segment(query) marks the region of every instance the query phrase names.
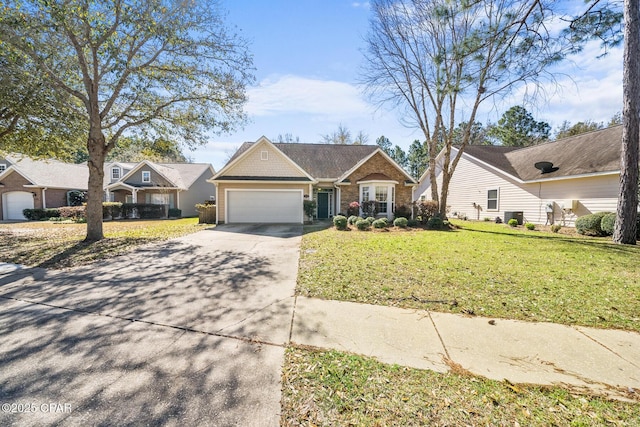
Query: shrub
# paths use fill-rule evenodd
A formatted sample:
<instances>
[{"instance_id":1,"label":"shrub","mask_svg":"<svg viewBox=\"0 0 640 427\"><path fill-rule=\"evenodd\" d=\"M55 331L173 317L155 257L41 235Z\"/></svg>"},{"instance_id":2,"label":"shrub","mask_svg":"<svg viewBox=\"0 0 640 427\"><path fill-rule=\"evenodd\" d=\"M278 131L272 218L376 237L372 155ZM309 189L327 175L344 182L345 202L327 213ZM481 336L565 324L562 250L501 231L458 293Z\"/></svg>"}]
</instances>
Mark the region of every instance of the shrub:
<instances>
[{"instance_id":1,"label":"shrub","mask_svg":"<svg viewBox=\"0 0 640 427\"><path fill-rule=\"evenodd\" d=\"M497 216L494 221L497 224L501 224L503 221L501 217L499 216Z\"/></svg>"},{"instance_id":2,"label":"shrub","mask_svg":"<svg viewBox=\"0 0 640 427\"><path fill-rule=\"evenodd\" d=\"M378 219L374 221L373 222L372 224L374 228L379 229L385 228L388 224L388 222L383 219Z\"/></svg>"},{"instance_id":3,"label":"shrub","mask_svg":"<svg viewBox=\"0 0 640 427\"><path fill-rule=\"evenodd\" d=\"M57 208L53 208L43 209L38 208L36 209L23 209L23 215L29 220L47 220L53 218L60 217L60 213Z\"/></svg>"},{"instance_id":4,"label":"shrub","mask_svg":"<svg viewBox=\"0 0 640 427\"><path fill-rule=\"evenodd\" d=\"M359 230L364 231L369 229L371 225L371 224L369 221L365 220L359 220L356 222L356 226Z\"/></svg>"},{"instance_id":5,"label":"shrub","mask_svg":"<svg viewBox=\"0 0 640 427\"><path fill-rule=\"evenodd\" d=\"M373 224L373 223L376 219L374 217L370 216L366 218L366 221L370 222L369 223L369 224Z\"/></svg>"},{"instance_id":6,"label":"shrub","mask_svg":"<svg viewBox=\"0 0 640 427\"><path fill-rule=\"evenodd\" d=\"M525 224L525 228L529 230L535 230L535 224L528 222L526 223Z\"/></svg>"},{"instance_id":7,"label":"shrub","mask_svg":"<svg viewBox=\"0 0 640 427\"><path fill-rule=\"evenodd\" d=\"M172 218L181 218L182 214L182 213L181 209L175 208L170 208L168 211L168 216Z\"/></svg>"},{"instance_id":8,"label":"shrub","mask_svg":"<svg viewBox=\"0 0 640 427\"><path fill-rule=\"evenodd\" d=\"M553 224L551 227L551 231L554 233L558 233L562 227L561 226L560 224Z\"/></svg>"},{"instance_id":9,"label":"shrub","mask_svg":"<svg viewBox=\"0 0 640 427\"><path fill-rule=\"evenodd\" d=\"M421 218L421 222L425 225L430 218L438 213L438 203L433 200L424 200L422 201L414 202L415 208L416 206L417 215Z\"/></svg>"},{"instance_id":10,"label":"shrub","mask_svg":"<svg viewBox=\"0 0 640 427\"><path fill-rule=\"evenodd\" d=\"M389 224L389 219L387 217L383 217L379 219L382 220L385 224L387 227Z\"/></svg>"},{"instance_id":11,"label":"shrub","mask_svg":"<svg viewBox=\"0 0 640 427\"><path fill-rule=\"evenodd\" d=\"M109 217L113 218L117 218L121 217L122 213L122 203L118 202L103 202L102 207L103 205L103 219L109 218Z\"/></svg>"},{"instance_id":12,"label":"shrub","mask_svg":"<svg viewBox=\"0 0 640 427\"><path fill-rule=\"evenodd\" d=\"M591 214L582 216L577 219L575 223L576 231L580 234L592 236L604 236L601 226L602 218L607 214L604 212L599 213Z\"/></svg>"},{"instance_id":13,"label":"shrub","mask_svg":"<svg viewBox=\"0 0 640 427\"><path fill-rule=\"evenodd\" d=\"M128 217L137 212L137 216L141 219L157 219L165 217L165 205L152 204L130 203L123 203L122 206L122 212L123 216Z\"/></svg>"},{"instance_id":14,"label":"shrub","mask_svg":"<svg viewBox=\"0 0 640 427\"><path fill-rule=\"evenodd\" d=\"M410 227L416 227L418 225L418 221L414 219L409 219L407 222L407 226Z\"/></svg>"},{"instance_id":15,"label":"shrub","mask_svg":"<svg viewBox=\"0 0 640 427\"><path fill-rule=\"evenodd\" d=\"M488 222L492 221L492 218L491 217L485 217L482 219L486 222Z\"/></svg>"},{"instance_id":16,"label":"shrub","mask_svg":"<svg viewBox=\"0 0 640 427\"><path fill-rule=\"evenodd\" d=\"M518 225L518 220L514 218L510 219L509 218L508 225L511 227L517 227Z\"/></svg>"},{"instance_id":17,"label":"shrub","mask_svg":"<svg viewBox=\"0 0 640 427\"><path fill-rule=\"evenodd\" d=\"M615 228L616 214L614 213L608 213L602 217L601 222L601 229L603 233L604 234L609 236L613 235L614 229Z\"/></svg>"},{"instance_id":18,"label":"shrub","mask_svg":"<svg viewBox=\"0 0 640 427\"><path fill-rule=\"evenodd\" d=\"M345 216L341 215L335 215L333 219L334 226L339 230L343 230L347 229L347 219Z\"/></svg>"},{"instance_id":19,"label":"shrub","mask_svg":"<svg viewBox=\"0 0 640 427\"><path fill-rule=\"evenodd\" d=\"M75 220L86 217L86 212L85 206L70 206L68 207L62 207L58 208L59 214L60 217Z\"/></svg>"},{"instance_id":20,"label":"shrub","mask_svg":"<svg viewBox=\"0 0 640 427\"><path fill-rule=\"evenodd\" d=\"M358 217L354 215L350 215L348 219L348 224L351 225L355 225L355 224L358 219Z\"/></svg>"},{"instance_id":21,"label":"shrub","mask_svg":"<svg viewBox=\"0 0 640 427\"><path fill-rule=\"evenodd\" d=\"M375 217L377 213L377 202L374 200L370 200L361 203L360 206L362 210L363 215L367 217Z\"/></svg>"},{"instance_id":22,"label":"shrub","mask_svg":"<svg viewBox=\"0 0 640 427\"><path fill-rule=\"evenodd\" d=\"M432 217L428 219L427 226L430 229L438 230L443 228L444 227L444 223L442 219L437 215Z\"/></svg>"},{"instance_id":23,"label":"shrub","mask_svg":"<svg viewBox=\"0 0 640 427\"><path fill-rule=\"evenodd\" d=\"M402 218L400 217L407 219L411 218L411 208L405 205L400 205L402 206L397 206L395 211L394 212L394 218Z\"/></svg>"},{"instance_id":24,"label":"shrub","mask_svg":"<svg viewBox=\"0 0 640 427\"><path fill-rule=\"evenodd\" d=\"M69 206L79 206L83 205L86 201L87 192L85 191L76 190L72 190L67 193L67 201L68 199Z\"/></svg>"},{"instance_id":25,"label":"shrub","mask_svg":"<svg viewBox=\"0 0 640 427\"><path fill-rule=\"evenodd\" d=\"M303 209L305 214L309 219L313 218L314 214L315 214L317 205L316 201L312 200L304 200L303 203ZM171 214L168 215L171 216Z\"/></svg>"},{"instance_id":26,"label":"shrub","mask_svg":"<svg viewBox=\"0 0 640 427\"><path fill-rule=\"evenodd\" d=\"M347 210L347 215L350 216L356 216L359 214L360 204L356 201L354 201L350 203Z\"/></svg>"},{"instance_id":27,"label":"shrub","mask_svg":"<svg viewBox=\"0 0 640 427\"><path fill-rule=\"evenodd\" d=\"M407 218L403 217L399 217L395 219L393 223L394 226L402 228L406 228L408 224L409 220Z\"/></svg>"}]
</instances>

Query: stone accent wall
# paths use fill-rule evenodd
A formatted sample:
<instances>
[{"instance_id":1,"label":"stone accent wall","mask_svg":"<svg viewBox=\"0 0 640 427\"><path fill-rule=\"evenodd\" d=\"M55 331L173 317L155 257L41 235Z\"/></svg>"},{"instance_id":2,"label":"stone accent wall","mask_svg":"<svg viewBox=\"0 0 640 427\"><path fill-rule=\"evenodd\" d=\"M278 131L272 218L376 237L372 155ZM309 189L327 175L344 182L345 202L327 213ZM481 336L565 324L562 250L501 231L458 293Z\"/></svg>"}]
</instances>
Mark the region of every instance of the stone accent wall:
<instances>
[{"instance_id":1,"label":"stone accent wall","mask_svg":"<svg viewBox=\"0 0 640 427\"><path fill-rule=\"evenodd\" d=\"M359 197L359 185L356 183L371 174L376 173L381 173L398 182L395 189L395 203L396 207L403 205L411 206L412 201L412 187L404 185L407 177L385 158L379 153L377 153L347 177L352 185L341 185L341 198L339 211L346 214L349 203L356 201L360 202Z\"/></svg>"}]
</instances>

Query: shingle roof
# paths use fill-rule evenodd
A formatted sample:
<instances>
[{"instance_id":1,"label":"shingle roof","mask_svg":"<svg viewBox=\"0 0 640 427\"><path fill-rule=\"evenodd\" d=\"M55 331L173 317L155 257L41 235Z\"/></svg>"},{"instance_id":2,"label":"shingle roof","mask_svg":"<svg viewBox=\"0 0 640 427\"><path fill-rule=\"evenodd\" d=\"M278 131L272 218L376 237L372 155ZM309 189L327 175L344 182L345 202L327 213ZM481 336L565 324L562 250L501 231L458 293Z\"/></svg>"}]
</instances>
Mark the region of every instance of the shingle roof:
<instances>
[{"instance_id":1,"label":"shingle roof","mask_svg":"<svg viewBox=\"0 0 640 427\"><path fill-rule=\"evenodd\" d=\"M350 145L328 144L284 143L274 143L273 145L279 149L293 161L313 177L317 179L321 178L336 179L355 165L360 161L371 154L379 147L375 145ZM252 146L255 142L245 142L231 158L228 164Z\"/></svg>"},{"instance_id":2,"label":"shingle roof","mask_svg":"<svg viewBox=\"0 0 640 427\"><path fill-rule=\"evenodd\" d=\"M6 156L16 169L24 174L26 178L32 181L31 184L42 187L69 189L86 190L88 187L89 170L86 164L74 164L66 163L55 160L35 160L28 157L23 157L15 155Z\"/></svg>"},{"instance_id":3,"label":"shingle roof","mask_svg":"<svg viewBox=\"0 0 640 427\"><path fill-rule=\"evenodd\" d=\"M579 175L620 171L620 155L622 135L622 126L614 126L608 128L561 139L556 141L529 147L522 148L491 146L467 146L464 152L478 159L524 181L558 178ZM543 174L533 165L540 161L550 162L559 169L554 172Z\"/></svg>"}]
</instances>

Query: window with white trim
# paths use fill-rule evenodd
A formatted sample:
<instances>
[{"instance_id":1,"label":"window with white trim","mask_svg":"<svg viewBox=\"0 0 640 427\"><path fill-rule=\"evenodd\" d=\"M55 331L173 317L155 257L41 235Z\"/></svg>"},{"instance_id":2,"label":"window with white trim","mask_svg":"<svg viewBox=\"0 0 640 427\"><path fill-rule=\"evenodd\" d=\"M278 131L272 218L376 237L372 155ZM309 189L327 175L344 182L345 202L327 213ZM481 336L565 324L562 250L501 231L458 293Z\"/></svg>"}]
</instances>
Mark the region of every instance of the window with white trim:
<instances>
[{"instance_id":1,"label":"window with white trim","mask_svg":"<svg viewBox=\"0 0 640 427\"><path fill-rule=\"evenodd\" d=\"M376 186L375 189L376 194L375 195L375 199L377 203L377 209L378 213L388 213L388 198L389 188L386 186Z\"/></svg>"},{"instance_id":2,"label":"window with white trim","mask_svg":"<svg viewBox=\"0 0 640 427\"><path fill-rule=\"evenodd\" d=\"M496 211L500 208L498 208L499 204L499 189L495 188L496 189L488 189L487 192L487 210L490 211Z\"/></svg>"},{"instance_id":3,"label":"window with white trim","mask_svg":"<svg viewBox=\"0 0 640 427\"><path fill-rule=\"evenodd\" d=\"M150 171L142 171L142 182L145 183L150 183L151 181L151 175Z\"/></svg>"},{"instance_id":4,"label":"window with white trim","mask_svg":"<svg viewBox=\"0 0 640 427\"><path fill-rule=\"evenodd\" d=\"M5 164L0 164L0 173L5 171L7 169L7 165Z\"/></svg>"},{"instance_id":5,"label":"window with white trim","mask_svg":"<svg viewBox=\"0 0 640 427\"><path fill-rule=\"evenodd\" d=\"M366 202L372 200L376 201L376 207L377 215L390 218L395 208L395 186L396 185L384 182L376 183L361 185L360 190L360 198L361 202Z\"/></svg>"},{"instance_id":6,"label":"window with white trim","mask_svg":"<svg viewBox=\"0 0 640 427\"><path fill-rule=\"evenodd\" d=\"M364 202L369 201L370 199L369 190L369 186L363 186L361 190L361 201Z\"/></svg>"},{"instance_id":7,"label":"window with white trim","mask_svg":"<svg viewBox=\"0 0 640 427\"><path fill-rule=\"evenodd\" d=\"M113 167L111 170L111 179L114 180L119 180L121 176L121 171L119 167Z\"/></svg>"}]
</instances>

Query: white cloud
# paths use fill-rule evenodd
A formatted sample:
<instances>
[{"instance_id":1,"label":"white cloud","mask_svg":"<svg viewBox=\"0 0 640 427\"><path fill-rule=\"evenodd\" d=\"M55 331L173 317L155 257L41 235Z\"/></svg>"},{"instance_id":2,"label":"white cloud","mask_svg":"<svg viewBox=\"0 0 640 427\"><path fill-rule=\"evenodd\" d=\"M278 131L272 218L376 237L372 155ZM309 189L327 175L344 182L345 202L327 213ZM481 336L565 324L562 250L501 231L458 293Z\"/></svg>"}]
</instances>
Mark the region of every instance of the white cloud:
<instances>
[{"instance_id":1,"label":"white cloud","mask_svg":"<svg viewBox=\"0 0 640 427\"><path fill-rule=\"evenodd\" d=\"M328 80L314 79L291 75L285 75L264 79L259 86L248 90L248 103L245 110L251 115L258 116L264 116L294 113L298 114L302 113L332 117L347 118L362 115L363 111L369 111L370 107L361 97L357 87L348 83Z\"/></svg>"},{"instance_id":2,"label":"white cloud","mask_svg":"<svg viewBox=\"0 0 640 427\"><path fill-rule=\"evenodd\" d=\"M369 2L352 2L352 7L357 8L361 8L359 7L365 8L369 8L370 4Z\"/></svg>"}]
</instances>

